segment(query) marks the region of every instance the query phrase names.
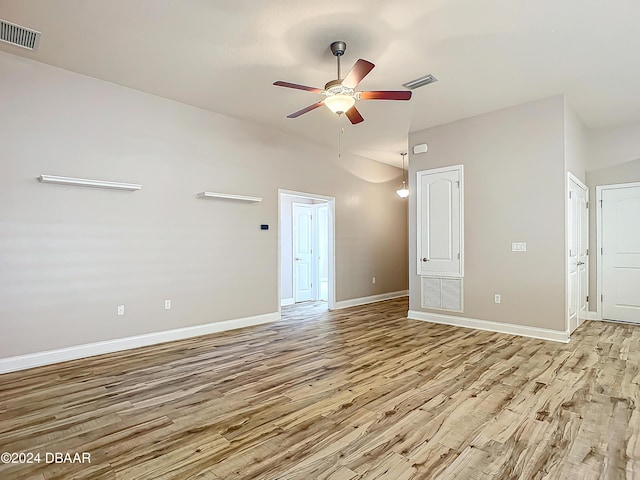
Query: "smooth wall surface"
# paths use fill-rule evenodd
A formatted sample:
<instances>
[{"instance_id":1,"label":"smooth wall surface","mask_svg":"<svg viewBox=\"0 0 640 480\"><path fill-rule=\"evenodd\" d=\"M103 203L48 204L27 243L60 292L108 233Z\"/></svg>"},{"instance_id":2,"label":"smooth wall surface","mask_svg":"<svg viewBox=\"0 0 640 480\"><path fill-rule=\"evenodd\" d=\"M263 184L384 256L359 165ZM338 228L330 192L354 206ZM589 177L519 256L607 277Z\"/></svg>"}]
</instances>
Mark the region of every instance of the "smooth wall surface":
<instances>
[{"instance_id":1,"label":"smooth wall surface","mask_svg":"<svg viewBox=\"0 0 640 480\"><path fill-rule=\"evenodd\" d=\"M351 155L343 155L262 126L237 120L0 52L0 99L5 113L0 118L0 358L82 344L274 312L278 310L277 246L278 188L322 194L336 197L336 301L407 289L406 202L394 195L401 178L399 169ZM130 192L41 184L35 178L43 174L143 183L142 191ZM202 190L264 197L260 204L195 198ZM116 305L125 304L126 316L116 316ZM164 310L164 299L172 299L172 310ZM271 225L268 231L259 230L262 223ZM370 283L375 273L378 283Z\"/></svg>"},{"instance_id":2,"label":"smooth wall surface","mask_svg":"<svg viewBox=\"0 0 640 480\"><path fill-rule=\"evenodd\" d=\"M565 111L564 124L565 138L565 162L567 172L570 172L586 185L586 168L588 161L588 149L589 149L587 132L579 118L565 100Z\"/></svg>"},{"instance_id":3,"label":"smooth wall surface","mask_svg":"<svg viewBox=\"0 0 640 480\"><path fill-rule=\"evenodd\" d=\"M409 134L410 153L414 144L427 143L429 147L427 154L410 155L410 188L415 191L416 171L458 164L464 164L465 251L464 312L460 314L435 310L430 311L490 321L565 331L565 223L564 100L561 95ZM409 213L410 305L411 310L429 311L420 307L420 278L416 273L416 204L415 197L411 197ZM511 252L511 242L527 242L527 253ZM502 294L502 304L494 304L494 294Z\"/></svg>"}]
</instances>

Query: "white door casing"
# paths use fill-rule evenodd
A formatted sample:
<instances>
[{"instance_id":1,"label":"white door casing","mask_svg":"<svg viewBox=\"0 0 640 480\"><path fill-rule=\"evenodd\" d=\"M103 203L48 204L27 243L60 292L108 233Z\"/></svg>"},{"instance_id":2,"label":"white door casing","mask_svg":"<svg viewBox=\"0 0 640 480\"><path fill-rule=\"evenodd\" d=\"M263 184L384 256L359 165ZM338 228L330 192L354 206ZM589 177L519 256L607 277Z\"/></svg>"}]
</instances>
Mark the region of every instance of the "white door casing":
<instances>
[{"instance_id":1,"label":"white door casing","mask_svg":"<svg viewBox=\"0 0 640 480\"><path fill-rule=\"evenodd\" d=\"M314 275L312 258L313 240L312 209L312 205L293 203L293 264L294 302L308 301L313 299L312 280Z\"/></svg>"},{"instance_id":2,"label":"white door casing","mask_svg":"<svg viewBox=\"0 0 640 480\"><path fill-rule=\"evenodd\" d=\"M417 275L435 275L441 277L463 277L463 165L453 166L417 172Z\"/></svg>"},{"instance_id":3,"label":"white door casing","mask_svg":"<svg viewBox=\"0 0 640 480\"><path fill-rule=\"evenodd\" d=\"M318 205L314 205L314 225L317 233L315 237L316 241L315 256L317 260L317 273L314 284L317 288L313 288L317 294L316 299L324 301L328 301L328 285L329 263L328 251L329 241L329 230L328 226L329 216L328 203Z\"/></svg>"},{"instance_id":4,"label":"white door casing","mask_svg":"<svg viewBox=\"0 0 640 480\"><path fill-rule=\"evenodd\" d=\"M599 188L601 203L601 217L600 221L601 231L601 282L600 289L603 319L640 323L640 184L628 184L603 187Z\"/></svg>"},{"instance_id":5,"label":"white door casing","mask_svg":"<svg viewBox=\"0 0 640 480\"><path fill-rule=\"evenodd\" d=\"M567 216L568 226L567 230L568 242L568 328L570 334L585 320L588 310L588 232L588 188L574 176L568 173L568 204Z\"/></svg>"}]
</instances>

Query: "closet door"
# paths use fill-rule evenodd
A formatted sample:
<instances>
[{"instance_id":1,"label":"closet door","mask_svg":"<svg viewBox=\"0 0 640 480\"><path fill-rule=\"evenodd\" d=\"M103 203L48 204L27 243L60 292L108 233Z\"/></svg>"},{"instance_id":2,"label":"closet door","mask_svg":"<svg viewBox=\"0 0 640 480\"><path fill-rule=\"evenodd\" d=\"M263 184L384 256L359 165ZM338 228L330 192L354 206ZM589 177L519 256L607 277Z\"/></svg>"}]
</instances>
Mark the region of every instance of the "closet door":
<instances>
[{"instance_id":1,"label":"closet door","mask_svg":"<svg viewBox=\"0 0 640 480\"><path fill-rule=\"evenodd\" d=\"M444 276L463 277L463 165L454 166L417 172L417 251L418 255L417 264L417 274L423 276Z\"/></svg>"}]
</instances>

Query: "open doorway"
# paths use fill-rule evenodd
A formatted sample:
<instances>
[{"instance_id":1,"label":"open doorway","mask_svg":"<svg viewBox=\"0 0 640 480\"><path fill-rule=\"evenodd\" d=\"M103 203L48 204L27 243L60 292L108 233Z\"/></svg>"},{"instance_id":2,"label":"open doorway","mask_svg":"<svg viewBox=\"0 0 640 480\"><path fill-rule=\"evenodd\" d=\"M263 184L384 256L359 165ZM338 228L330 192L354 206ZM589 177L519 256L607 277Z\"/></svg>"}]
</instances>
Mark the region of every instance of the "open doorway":
<instances>
[{"instance_id":1,"label":"open doorway","mask_svg":"<svg viewBox=\"0 0 640 480\"><path fill-rule=\"evenodd\" d=\"M334 198L308 193L279 190L279 304L282 306L311 301L323 302L328 309L333 309L335 301L334 250Z\"/></svg>"}]
</instances>

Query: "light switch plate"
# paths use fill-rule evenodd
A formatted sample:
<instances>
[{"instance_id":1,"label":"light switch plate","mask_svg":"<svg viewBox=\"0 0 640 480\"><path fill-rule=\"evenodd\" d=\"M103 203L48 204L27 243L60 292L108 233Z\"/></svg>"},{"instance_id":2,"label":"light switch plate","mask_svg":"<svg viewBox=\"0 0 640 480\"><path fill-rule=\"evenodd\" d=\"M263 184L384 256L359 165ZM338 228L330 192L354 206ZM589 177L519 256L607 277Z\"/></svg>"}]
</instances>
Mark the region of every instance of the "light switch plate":
<instances>
[{"instance_id":1,"label":"light switch plate","mask_svg":"<svg viewBox=\"0 0 640 480\"><path fill-rule=\"evenodd\" d=\"M527 251L527 247L526 242L513 242L512 245L512 251L515 252L525 252Z\"/></svg>"}]
</instances>

